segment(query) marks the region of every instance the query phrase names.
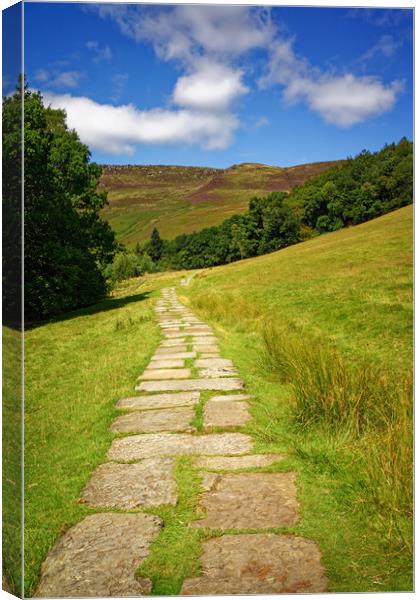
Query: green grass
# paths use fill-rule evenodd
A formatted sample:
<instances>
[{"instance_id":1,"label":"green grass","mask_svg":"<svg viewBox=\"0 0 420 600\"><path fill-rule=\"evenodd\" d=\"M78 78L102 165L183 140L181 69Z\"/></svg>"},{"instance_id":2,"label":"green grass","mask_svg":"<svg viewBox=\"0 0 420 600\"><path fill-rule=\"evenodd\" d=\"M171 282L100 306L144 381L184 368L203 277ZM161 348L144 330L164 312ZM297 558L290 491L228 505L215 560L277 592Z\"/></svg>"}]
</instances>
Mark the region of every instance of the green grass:
<instances>
[{"instance_id":1,"label":"green grass","mask_svg":"<svg viewBox=\"0 0 420 600\"><path fill-rule=\"evenodd\" d=\"M222 342L222 352L236 363L250 393L256 395L251 408L254 420L245 428L255 436L257 451L287 453L288 459L283 466L298 471L301 518L295 531L320 542L331 591L399 591L412 589L412 410L410 380L412 364L412 207L407 207L360 226L326 235L266 256L199 272L188 287L178 289L184 300L206 320L213 323Z\"/></svg>"},{"instance_id":2,"label":"green grass","mask_svg":"<svg viewBox=\"0 0 420 600\"><path fill-rule=\"evenodd\" d=\"M22 519L21 509L22 495L21 483L22 465L22 434L21 430L22 418L21 408L22 394L21 380L22 376L22 337L19 331L3 326L2 335L3 350L2 363L2 396L3 400L2 413L2 509L3 527L2 531L3 549L3 582L6 586L7 591L20 595L22 591L22 572L21 549Z\"/></svg>"},{"instance_id":3,"label":"green grass","mask_svg":"<svg viewBox=\"0 0 420 600\"><path fill-rule=\"evenodd\" d=\"M197 470L193 468L191 457L180 457L177 461L175 477L178 489L179 499L176 507L166 507L154 509L147 512L160 516L164 522L164 528L152 546L150 554L138 570L138 574L150 578L152 582L152 595L175 595L179 593L183 582L186 577L195 576L199 571L199 558L201 554L200 534L199 530L189 527L190 522L199 517L200 512L197 506L200 489L200 478Z\"/></svg>"},{"instance_id":4,"label":"green grass","mask_svg":"<svg viewBox=\"0 0 420 600\"><path fill-rule=\"evenodd\" d=\"M328 389L331 374L334 393L339 381L354 383L347 371L367 363L399 383L411 366L411 290L412 215L409 207L358 227L320 237L273 254L197 273L188 287L179 286L179 295L208 322L213 323L224 356L233 359L249 393L256 397L251 404L252 421L240 430L253 435L256 452L278 452L287 458L262 470L269 472L296 470L298 477L300 522L289 531L319 541L331 591L400 591L412 589L410 543L410 488L401 479L401 464L410 467L411 417L409 403L394 415L369 405L367 425L360 429L346 426L350 418L334 420L334 428L322 415L323 389ZM41 563L59 535L91 511L77 500L93 469L103 461L113 438L108 429L115 414L115 401L132 392L137 376L146 365L161 338L151 307L162 286L177 285L183 273L157 274L122 284L114 297L92 308L66 315L60 320L34 328L26 333L26 451L25 458L26 596L35 592ZM165 524L138 573L152 579L154 595L177 595L185 578L199 574L203 539L223 532L189 528L190 521L199 517L199 479L190 457L177 460L176 477L180 499L178 505L146 511L161 516ZM296 419L297 390L299 359L294 362L295 371L287 361L293 354L286 342L294 340L297 358L310 357L317 364L338 363L339 373L326 371L320 388L314 387L321 417L311 423L306 416L311 409L309 394L302 378L302 419ZM9 559L6 569L10 581L18 582L18 564ZM204 395L197 408L194 425L202 432ZM325 345L326 360L321 362L314 339ZM16 531L10 530L9 548L17 550ZM382 429L376 426L374 416L386 414ZM347 395L333 396L347 408ZM14 441L8 437L6 452Z\"/></svg>"},{"instance_id":5,"label":"green grass","mask_svg":"<svg viewBox=\"0 0 420 600\"><path fill-rule=\"evenodd\" d=\"M94 307L68 314L61 320L42 325L26 332L25 338L26 376L25 420L25 594L33 596L39 575L41 563L60 534L87 515L90 510L78 502L79 495L94 468L103 461L113 437L108 428L116 414L115 403L121 397L132 395L137 376L145 368L161 336L152 309L152 303L162 286L178 278L177 274L151 276L146 283L143 279L133 280L121 287L115 297ZM7 563L15 581L18 577L18 561Z\"/></svg>"}]
</instances>

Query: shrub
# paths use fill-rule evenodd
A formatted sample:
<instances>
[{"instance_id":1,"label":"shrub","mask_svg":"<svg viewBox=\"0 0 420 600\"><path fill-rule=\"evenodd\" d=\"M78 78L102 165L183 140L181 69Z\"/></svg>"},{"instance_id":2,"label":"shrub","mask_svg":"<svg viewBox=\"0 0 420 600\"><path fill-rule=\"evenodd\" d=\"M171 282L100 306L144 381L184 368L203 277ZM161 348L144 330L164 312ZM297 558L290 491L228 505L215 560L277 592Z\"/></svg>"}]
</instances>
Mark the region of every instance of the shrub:
<instances>
[{"instance_id":1,"label":"shrub","mask_svg":"<svg viewBox=\"0 0 420 600\"><path fill-rule=\"evenodd\" d=\"M137 255L133 252L118 252L116 255L112 263L106 268L106 277L113 284L122 280L137 276L141 274L141 271L139 267L139 261Z\"/></svg>"}]
</instances>

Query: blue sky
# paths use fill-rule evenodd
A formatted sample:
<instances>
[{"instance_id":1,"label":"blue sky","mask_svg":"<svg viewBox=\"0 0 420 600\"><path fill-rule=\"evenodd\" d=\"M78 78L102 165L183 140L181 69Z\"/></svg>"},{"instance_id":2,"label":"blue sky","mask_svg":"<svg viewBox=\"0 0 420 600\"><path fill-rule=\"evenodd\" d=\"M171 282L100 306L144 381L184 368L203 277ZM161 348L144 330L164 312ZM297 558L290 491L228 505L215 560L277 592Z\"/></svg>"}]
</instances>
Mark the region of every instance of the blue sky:
<instances>
[{"instance_id":1,"label":"blue sky","mask_svg":"<svg viewBox=\"0 0 420 600\"><path fill-rule=\"evenodd\" d=\"M257 162L286 166L307 162L344 158L366 149L375 150L406 135L412 140L413 82L412 10L398 9L271 8L238 6L184 6L51 4L25 2L25 57L29 87L41 90L47 103L67 110L69 124L89 146L94 160L104 163L175 164L223 167L242 162Z\"/></svg>"}]
</instances>

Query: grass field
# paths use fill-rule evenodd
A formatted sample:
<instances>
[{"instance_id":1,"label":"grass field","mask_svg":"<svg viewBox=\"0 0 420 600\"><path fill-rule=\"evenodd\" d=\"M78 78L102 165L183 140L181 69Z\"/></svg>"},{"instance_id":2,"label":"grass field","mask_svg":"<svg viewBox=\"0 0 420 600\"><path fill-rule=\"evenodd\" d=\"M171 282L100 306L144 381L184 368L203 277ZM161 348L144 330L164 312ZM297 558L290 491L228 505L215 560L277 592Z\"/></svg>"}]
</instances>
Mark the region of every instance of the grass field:
<instances>
[{"instance_id":1,"label":"grass field","mask_svg":"<svg viewBox=\"0 0 420 600\"><path fill-rule=\"evenodd\" d=\"M299 473L302 520L296 531L318 540L322 549L332 591L395 591L412 589L412 390L410 385L412 364L412 207L407 207L360 226L326 235L266 256L199 272L182 294L185 301L205 319L215 325L222 340L224 353L238 364L248 388L256 397L253 404L254 428L259 450L286 452L290 458L290 465Z\"/></svg>"},{"instance_id":2,"label":"grass field","mask_svg":"<svg viewBox=\"0 0 420 600\"><path fill-rule=\"evenodd\" d=\"M287 168L274 167L250 163L241 164L223 170L197 167L153 166L105 166L100 186L108 191L109 204L102 213L116 232L119 240L129 246L134 246L138 241L142 243L148 239L153 228L157 227L162 237L171 239L183 233L190 233L206 227L219 224L234 214L246 211L251 196L263 196L273 190L288 191L336 163L317 163Z\"/></svg>"},{"instance_id":3,"label":"grass field","mask_svg":"<svg viewBox=\"0 0 420 600\"><path fill-rule=\"evenodd\" d=\"M133 280L118 290L116 296L99 305L67 315L61 320L40 326L26 332L25 341L26 384L25 413L25 593L32 596L38 579L41 562L60 534L90 512L77 498L96 465L103 461L112 439L109 427L116 412L114 405L119 398L131 394L137 377L148 361L158 342L159 335L152 308L152 304L161 286L173 280L173 276L157 276L147 281ZM18 565L7 561L7 568L17 577Z\"/></svg>"},{"instance_id":4,"label":"grass field","mask_svg":"<svg viewBox=\"0 0 420 600\"><path fill-rule=\"evenodd\" d=\"M270 255L198 272L188 287L178 287L179 296L216 329L223 355L234 360L249 392L255 396L251 409L253 420L241 430L254 436L257 452L275 451L285 455L286 460L266 470L296 470L301 518L297 526L289 530L319 541L331 591L399 591L412 589L411 522L411 405L410 388L399 405L390 381L402 382L411 368L412 338L412 208L408 207L365 224L314 239ZM41 563L59 535L91 511L77 499L95 466L103 461L112 438L108 428L115 414L115 400L131 393L136 379L158 344L159 334L152 307L163 286L178 285L182 273L153 275L125 282L107 302L29 330L26 335L25 483L26 595L34 594ZM178 594L184 577L197 574L201 538L209 534L187 525L197 516L198 478L188 457L177 460L178 505L148 511L161 516L166 524L139 572L153 580L153 594ZM312 382L314 397L322 403L322 385L333 391L342 380L356 388L363 373L363 383L376 397L375 376L395 412L393 416L382 409L381 401L368 410L369 423L360 433L340 422L335 428L325 419L309 422L303 406L300 423L296 419L296 407L304 405L307 370L301 366L307 359L323 366L324 379ZM11 582L18 580L17 567L9 560L6 568ZM348 396L339 393L333 399L348 405ZM372 414L383 420L378 428L372 420ZM200 409L195 424L201 430ZM295 381L286 378L294 368Z\"/></svg>"},{"instance_id":5,"label":"grass field","mask_svg":"<svg viewBox=\"0 0 420 600\"><path fill-rule=\"evenodd\" d=\"M22 400L22 337L20 331L4 326L2 332L2 452L2 492L3 588L7 591L15 590L19 595L22 589L21 572L21 552L22 516L21 512L22 494L21 482L22 474L22 434L21 430L22 418L21 404Z\"/></svg>"}]
</instances>

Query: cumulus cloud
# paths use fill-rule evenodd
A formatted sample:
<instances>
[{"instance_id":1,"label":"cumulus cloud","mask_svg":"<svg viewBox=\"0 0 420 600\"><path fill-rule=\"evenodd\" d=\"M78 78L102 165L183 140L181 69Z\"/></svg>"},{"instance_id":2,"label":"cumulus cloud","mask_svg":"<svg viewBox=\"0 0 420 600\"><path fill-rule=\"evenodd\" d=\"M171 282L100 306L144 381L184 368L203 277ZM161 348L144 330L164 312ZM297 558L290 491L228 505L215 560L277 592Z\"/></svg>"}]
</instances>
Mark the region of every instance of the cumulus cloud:
<instances>
[{"instance_id":1,"label":"cumulus cloud","mask_svg":"<svg viewBox=\"0 0 420 600\"><path fill-rule=\"evenodd\" d=\"M306 78L294 79L288 84L284 93L285 100L289 102L305 101L312 110L320 114L326 122L346 128L388 111L394 106L396 99L402 88L401 82L397 81L385 87L381 82L372 77L357 77L351 74L341 76L332 76L324 75L317 79Z\"/></svg>"},{"instance_id":2,"label":"cumulus cloud","mask_svg":"<svg viewBox=\"0 0 420 600\"><path fill-rule=\"evenodd\" d=\"M206 61L202 61L197 67L196 71L191 74L180 77L177 81L173 95L173 101L178 105L191 108L212 111L227 111L235 98L247 92L248 90L241 80L242 72L239 70L234 70L223 65Z\"/></svg>"},{"instance_id":3,"label":"cumulus cloud","mask_svg":"<svg viewBox=\"0 0 420 600\"><path fill-rule=\"evenodd\" d=\"M172 110L166 109L140 110L131 104L119 106L98 103L86 97L78 97L67 94L44 93L45 103L53 108L65 108L67 115L67 121L70 128L76 129L82 141L94 149L117 154L132 154L137 143L156 144L169 144L176 143L199 144L208 149L223 149L231 143L233 133L239 125L237 118L229 113L215 113L188 109Z\"/></svg>"},{"instance_id":4,"label":"cumulus cloud","mask_svg":"<svg viewBox=\"0 0 420 600\"><path fill-rule=\"evenodd\" d=\"M341 127L350 127L366 120L380 115L392 109L403 88L402 82L394 81L387 85L383 84L378 78L371 76L357 76L351 73L339 74L326 73L313 67L303 58L296 55L291 40L277 41L272 49L266 72L259 82L261 87L265 88L277 84L282 86L283 98L287 104L300 102L304 103L313 111L317 112L326 122ZM381 51L391 51L391 46L388 42L388 50Z\"/></svg>"},{"instance_id":5,"label":"cumulus cloud","mask_svg":"<svg viewBox=\"0 0 420 600\"><path fill-rule=\"evenodd\" d=\"M139 43L151 44L157 56L163 61L174 61L181 71L166 107L142 110L132 104L117 106L98 103L86 97L48 92L43 95L47 103L67 111L69 126L77 130L82 140L91 147L106 152L131 154L137 144L196 144L209 149L225 148L232 142L234 134L240 123L233 111L235 100L249 92L249 75L256 79L245 61L246 53L258 49L265 62L264 72L258 81L260 88L279 87L286 106L293 103L303 103L327 122L340 127L349 127L392 109L403 86L398 80L386 85L374 76L360 76L347 72L337 74L316 68L295 52L293 39L285 36L271 18L271 10L260 7L187 5L164 6L117 4L97 4L86 9L96 11L101 17L113 19L123 34ZM59 87L75 87L83 74L73 70L51 75L39 71L38 78L48 89ZM376 45L368 51L370 56L380 53L389 57L396 49L396 43L391 36L382 36ZM108 46L103 47L94 39L85 44L97 60L111 60L112 54ZM118 101L127 77L125 73L112 78L115 90L111 90L114 102ZM267 125L266 117L255 120L255 128Z\"/></svg>"},{"instance_id":6,"label":"cumulus cloud","mask_svg":"<svg viewBox=\"0 0 420 600\"><path fill-rule=\"evenodd\" d=\"M124 34L139 42L151 42L158 56L165 60L180 60L191 65L198 57L203 56L224 59L241 55L251 49L267 46L273 37L276 28L272 24L269 10L257 7L231 6L179 5L171 7L116 5L103 4L95 8L102 17L110 17L117 23Z\"/></svg>"}]
</instances>

